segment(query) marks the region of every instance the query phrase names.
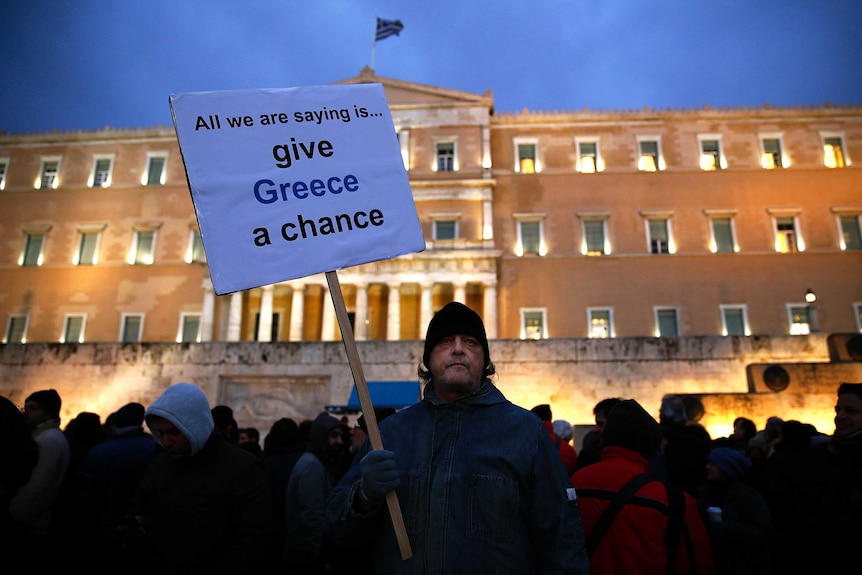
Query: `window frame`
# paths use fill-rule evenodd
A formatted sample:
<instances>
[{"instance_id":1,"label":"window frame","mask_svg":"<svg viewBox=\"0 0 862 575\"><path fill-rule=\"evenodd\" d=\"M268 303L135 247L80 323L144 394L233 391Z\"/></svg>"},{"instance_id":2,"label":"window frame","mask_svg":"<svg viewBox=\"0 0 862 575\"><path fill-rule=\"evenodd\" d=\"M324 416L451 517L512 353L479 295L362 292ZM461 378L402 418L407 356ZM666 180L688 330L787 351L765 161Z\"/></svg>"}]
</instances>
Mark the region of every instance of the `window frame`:
<instances>
[{"instance_id":1,"label":"window frame","mask_svg":"<svg viewBox=\"0 0 862 575\"><path fill-rule=\"evenodd\" d=\"M857 332L862 333L862 302L855 302L851 305L853 305L854 314L857 328Z\"/></svg>"},{"instance_id":2,"label":"window frame","mask_svg":"<svg viewBox=\"0 0 862 575\"><path fill-rule=\"evenodd\" d=\"M709 251L714 254L737 253L740 251L735 228L736 211L711 210L704 210L704 213L707 217L709 221ZM730 250L719 249L719 244L718 235L716 232L716 225L718 220L728 220L728 232L730 236Z\"/></svg>"},{"instance_id":3,"label":"window frame","mask_svg":"<svg viewBox=\"0 0 862 575\"><path fill-rule=\"evenodd\" d=\"M29 314L23 313L25 314L11 314L7 317L6 328L4 332L3 339L3 344L23 344L27 343L27 334L29 327ZM16 334L19 319L23 324L20 329L20 337L11 337Z\"/></svg>"},{"instance_id":4,"label":"window frame","mask_svg":"<svg viewBox=\"0 0 862 575\"><path fill-rule=\"evenodd\" d=\"M127 263L131 265L152 265L155 260L155 254L158 236L159 226L153 225L151 226L136 226L133 231L133 237L129 252L127 256ZM142 247L141 240L144 234L152 234L150 245L149 253L147 254L141 251Z\"/></svg>"},{"instance_id":5,"label":"window frame","mask_svg":"<svg viewBox=\"0 0 862 575\"><path fill-rule=\"evenodd\" d=\"M129 313L123 312L121 315L120 328L118 341L122 343L141 343L143 333L145 318L145 313ZM130 340L124 339L127 331L127 325L129 321L134 319L138 320L136 339Z\"/></svg>"},{"instance_id":6,"label":"window frame","mask_svg":"<svg viewBox=\"0 0 862 575\"><path fill-rule=\"evenodd\" d=\"M611 249L610 240L608 234L608 220L611 214L601 213L582 213L577 215L581 225L581 241L580 250L582 255L589 257L597 257L611 254ZM589 240L588 225L601 224L602 246L600 251L590 250Z\"/></svg>"},{"instance_id":7,"label":"window frame","mask_svg":"<svg viewBox=\"0 0 862 575\"><path fill-rule=\"evenodd\" d=\"M616 337L614 322L614 312L613 307L604 307L599 306L595 307L586 307L587 321L587 337L591 339L607 339ZM597 312L606 312L608 316L607 319L607 335L596 335L594 331L594 314Z\"/></svg>"},{"instance_id":8,"label":"window frame","mask_svg":"<svg viewBox=\"0 0 862 575\"><path fill-rule=\"evenodd\" d=\"M24 243L22 251L19 257L19 267L41 267L44 263L44 257L48 234L48 230L35 230L31 229L24 231ZM36 246L35 241L37 237L39 240L37 251L33 252Z\"/></svg>"},{"instance_id":9,"label":"window frame","mask_svg":"<svg viewBox=\"0 0 862 575\"><path fill-rule=\"evenodd\" d=\"M63 330L59 339L60 343L84 343L85 332L86 328L87 317L87 313L71 313L67 314L64 314ZM80 331L77 340L69 340L70 330L71 324L73 320L81 320Z\"/></svg>"},{"instance_id":10,"label":"window frame","mask_svg":"<svg viewBox=\"0 0 862 575\"><path fill-rule=\"evenodd\" d=\"M513 215L516 223L516 242L514 251L516 256L521 257L529 255L542 257L547 255L547 247L544 232L544 224L545 214L519 214L517 213ZM538 246L537 251L525 251L524 240L523 226L526 224L538 224Z\"/></svg>"},{"instance_id":11,"label":"window frame","mask_svg":"<svg viewBox=\"0 0 862 575\"><path fill-rule=\"evenodd\" d=\"M804 302L793 302L785 304L788 324L788 335L809 335L812 331L812 315L811 304ZM793 321L798 317L798 310L804 310L805 322L797 322Z\"/></svg>"},{"instance_id":12,"label":"window frame","mask_svg":"<svg viewBox=\"0 0 862 575\"><path fill-rule=\"evenodd\" d=\"M444 139L438 139L434 142L435 148L434 161L432 167L432 171L440 173L453 173L459 171L457 138L446 138ZM441 153L441 146L451 146L451 156L446 156ZM448 160L448 169L441 169L441 161Z\"/></svg>"},{"instance_id":13,"label":"window frame","mask_svg":"<svg viewBox=\"0 0 862 575\"><path fill-rule=\"evenodd\" d=\"M200 343L202 339L202 312L181 312L180 315L176 340L177 343ZM196 320L197 324L195 338L192 340L185 339L187 322L191 320Z\"/></svg>"},{"instance_id":14,"label":"window frame","mask_svg":"<svg viewBox=\"0 0 862 575\"><path fill-rule=\"evenodd\" d=\"M162 186L166 184L167 166L169 153L166 151L154 151L152 152L147 152L144 172L141 179L141 185L146 186ZM150 181L150 175L152 164L156 160L162 160L162 168L158 183Z\"/></svg>"},{"instance_id":15,"label":"window frame","mask_svg":"<svg viewBox=\"0 0 862 575\"><path fill-rule=\"evenodd\" d=\"M410 155L409 151L410 147L410 129L406 128L398 128L396 133L399 144L399 148L405 171L410 171L411 167L410 162Z\"/></svg>"},{"instance_id":16,"label":"window frame","mask_svg":"<svg viewBox=\"0 0 862 575\"><path fill-rule=\"evenodd\" d=\"M839 249L842 251L857 251L862 249L862 212L846 211L832 209L835 214L837 228ZM855 221L855 237L858 241L858 247L848 247L847 235L844 224L845 220Z\"/></svg>"},{"instance_id":17,"label":"window frame","mask_svg":"<svg viewBox=\"0 0 862 575\"><path fill-rule=\"evenodd\" d=\"M698 150L699 166L702 171L717 171L727 169L727 163L726 156L723 150L722 134L707 133L707 134L697 134L698 146ZM716 141L717 145L717 161L712 165L712 160L707 160L707 156L714 157L714 155L706 152L704 148L704 143Z\"/></svg>"},{"instance_id":18,"label":"window frame","mask_svg":"<svg viewBox=\"0 0 862 575\"><path fill-rule=\"evenodd\" d=\"M539 156L540 150L538 138L534 137L513 137L514 153L514 172L524 174L536 174L542 172L542 163ZM532 171L524 170L522 158L520 152L520 146L533 146L533 167ZM524 157L523 159L529 159L528 157Z\"/></svg>"},{"instance_id":19,"label":"window frame","mask_svg":"<svg viewBox=\"0 0 862 575\"><path fill-rule=\"evenodd\" d=\"M103 224L88 226L79 226L77 231L78 235L77 247L73 255L72 263L76 266L92 266L98 264L102 233L106 226ZM92 248L92 258L88 261L84 261L83 255L85 254L85 240L87 236L92 236L95 235L95 242Z\"/></svg>"},{"instance_id":20,"label":"window frame","mask_svg":"<svg viewBox=\"0 0 862 575\"><path fill-rule=\"evenodd\" d=\"M598 173L603 172L605 168L601 153L600 137L594 136L575 136L576 165L575 168L578 173ZM585 144L594 146L594 155L585 154L582 148ZM592 166L584 166L586 158L592 158Z\"/></svg>"},{"instance_id":21,"label":"window frame","mask_svg":"<svg viewBox=\"0 0 862 575\"><path fill-rule=\"evenodd\" d=\"M760 148L760 166L764 169L785 169L790 166L790 162L787 156L783 140L783 133L779 132L765 132L757 134ZM778 153L777 164L775 161L775 153L767 151L766 141L776 140L778 144Z\"/></svg>"},{"instance_id":22,"label":"window frame","mask_svg":"<svg viewBox=\"0 0 862 575\"><path fill-rule=\"evenodd\" d=\"M48 189L58 189L60 182L60 172L62 165L62 155L49 155L40 157L40 165L39 174L35 183L34 187L41 190ZM56 168L52 173L47 170L49 164L56 163ZM50 180L46 186L45 183L50 174Z\"/></svg>"},{"instance_id":23,"label":"window frame","mask_svg":"<svg viewBox=\"0 0 862 575\"><path fill-rule=\"evenodd\" d=\"M88 181L88 187L94 188L106 188L111 186L112 182L112 176L115 158L115 154L94 154L93 159L93 166ZM107 170L103 172L98 170L99 162L103 162L108 161L108 166ZM105 178L101 183L97 184L96 179L101 172L106 174Z\"/></svg>"},{"instance_id":24,"label":"window frame","mask_svg":"<svg viewBox=\"0 0 862 575\"><path fill-rule=\"evenodd\" d=\"M819 133L821 144L821 150L823 166L829 169L838 169L848 167L852 165L849 156L846 144L846 138L844 133L840 131L822 131ZM839 143L840 158L836 158L833 151L831 159L827 149L827 140L838 139Z\"/></svg>"},{"instance_id":25,"label":"window frame","mask_svg":"<svg viewBox=\"0 0 862 575\"><path fill-rule=\"evenodd\" d=\"M747 305L743 304L719 304L722 325L721 332L722 336L736 335L745 336L750 336L751 332L748 318ZM728 327L729 323L727 314L732 311L736 311L740 312L740 318L742 322L742 333L738 334L730 334Z\"/></svg>"},{"instance_id":26,"label":"window frame","mask_svg":"<svg viewBox=\"0 0 862 575\"><path fill-rule=\"evenodd\" d=\"M547 308L531 307L526 307L519 310L520 326L519 334L521 340L537 340L548 339L547 316ZM539 314L541 324L538 332L535 332L535 336L531 336L528 332L527 318L529 314Z\"/></svg>"},{"instance_id":27,"label":"window frame","mask_svg":"<svg viewBox=\"0 0 862 575\"><path fill-rule=\"evenodd\" d=\"M6 187L10 162L10 157L6 156L0 156L0 191L4 191Z\"/></svg>"},{"instance_id":28,"label":"window frame","mask_svg":"<svg viewBox=\"0 0 862 575\"><path fill-rule=\"evenodd\" d=\"M637 151L636 164L638 171L649 172L664 171L666 167L662 151L661 136L649 135L638 135L636 138ZM649 154L644 154L642 146L647 143L656 143L655 170L645 169L643 158Z\"/></svg>"},{"instance_id":29,"label":"window frame","mask_svg":"<svg viewBox=\"0 0 862 575\"><path fill-rule=\"evenodd\" d=\"M655 326L655 337L681 337L682 335L680 312L679 306L654 306L653 311ZM674 325L675 335L664 335L662 332L662 322L661 320L662 314L668 312L673 312Z\"/></svg>"},{"instance_id":30,"label":"window frame","mask_svg":"<svg viewBox=\"0 0 862 575\"><path fill-rule=\"evenodd\" d=\"M776 253L800 253L805 251L805 244L800 230L798 212L791 212L768 210L771 216L774 242L774 249ZM785 230L781 230L779 220L786 220L789 219L792 221L793 229L793 243L786 243L787 234ZM782 247L786 245L792 245L793 249L783 250Z\"/></svg>"},{"instance_id":31,"label":"window frame","mask_svg":"<svg viewBox=\"0 0 862 575\"><path fill-rule=\"evenodd\" d=\"M639 213L644 219L647 253L653 255L671 255L676 253L677 249L673 233L672 218L674 213L670 212L647 212L643 211ZM654 251L653 240L653 236L651 222L656 221L664 221L664 231L667 237L667 251Z\"/></svg>"},{"instance_id":32,"label":"window frame","mask_svg":"<svg viewBox=\"0 0 862 575\"><path fill-rule=\"evenodd\" d=\"M207 261L205 250L200 230L196 227L192 227L189 231L189 238L185 261L190 264L199 263L206 263Z\"/></svg>"}]
</instances>

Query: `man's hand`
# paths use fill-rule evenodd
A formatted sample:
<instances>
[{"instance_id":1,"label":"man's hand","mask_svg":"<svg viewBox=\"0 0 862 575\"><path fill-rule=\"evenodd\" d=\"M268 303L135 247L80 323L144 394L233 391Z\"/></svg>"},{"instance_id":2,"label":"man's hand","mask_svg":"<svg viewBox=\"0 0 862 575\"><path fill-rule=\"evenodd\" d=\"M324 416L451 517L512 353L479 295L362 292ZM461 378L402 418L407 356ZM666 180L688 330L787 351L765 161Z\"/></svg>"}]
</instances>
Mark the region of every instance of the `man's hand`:
<instances>
[{"instance_id":1,"label":"man's hand","mask_svg":"<svg viewBox=\"0 0 862 575\"><path fill-rule=\"evenodd\" d=\"M400 483L399 471L396 465L395 455L392 451L384 450L372 450L363 457L360 462L361 477L360 486L360 496L370 505L376 506L382 504L388 492L398 487Z\"/></svg>"}]
</instances>

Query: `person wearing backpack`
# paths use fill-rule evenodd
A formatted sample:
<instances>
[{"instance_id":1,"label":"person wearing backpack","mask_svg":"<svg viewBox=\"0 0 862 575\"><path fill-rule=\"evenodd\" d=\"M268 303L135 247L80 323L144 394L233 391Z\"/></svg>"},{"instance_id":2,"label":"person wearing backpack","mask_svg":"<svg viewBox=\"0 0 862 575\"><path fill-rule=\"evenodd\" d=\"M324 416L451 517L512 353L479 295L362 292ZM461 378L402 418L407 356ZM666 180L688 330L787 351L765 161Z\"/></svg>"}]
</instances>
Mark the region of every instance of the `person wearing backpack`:
<instances>
[{"instance_id":1,"label":"person wearing backpack","mask_svg":"<svg viewBox=\"0 0 862 575\"><path fill-rule=\"evenodd\" d=\"M578 498L592 573L607 574L613 573L664 574L679 575L688 574L711 575L715 573L712 551L708 535L694 498L676 487L649 475L649 461L660 449L661 433L658 423L633 399L621 401L610 410L604 430L604 445L600 461L576 471L570 479Z\"/></svg>"}]
</instances>

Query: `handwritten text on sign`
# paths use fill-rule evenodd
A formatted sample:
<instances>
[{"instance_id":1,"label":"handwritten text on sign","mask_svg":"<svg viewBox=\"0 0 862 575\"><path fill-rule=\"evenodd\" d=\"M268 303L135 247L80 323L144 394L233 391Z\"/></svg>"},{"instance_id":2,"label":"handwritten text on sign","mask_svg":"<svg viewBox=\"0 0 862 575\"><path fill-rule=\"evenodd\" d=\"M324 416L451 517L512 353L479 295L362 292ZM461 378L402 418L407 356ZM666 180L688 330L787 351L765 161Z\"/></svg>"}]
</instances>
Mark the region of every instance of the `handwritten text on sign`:
<instances>
[{"instance_id":1,"label":"handwritten text on sign","mask_svg":"<svg viewBox=\"0 0 862 575\"><path fill-rule=\"evenodd\" d=\"M422 251L425 247L399 146L383 90L379 83L282 89L173 94L169 100L216 294L222 294Z\"/></svg>"}]
</instances>

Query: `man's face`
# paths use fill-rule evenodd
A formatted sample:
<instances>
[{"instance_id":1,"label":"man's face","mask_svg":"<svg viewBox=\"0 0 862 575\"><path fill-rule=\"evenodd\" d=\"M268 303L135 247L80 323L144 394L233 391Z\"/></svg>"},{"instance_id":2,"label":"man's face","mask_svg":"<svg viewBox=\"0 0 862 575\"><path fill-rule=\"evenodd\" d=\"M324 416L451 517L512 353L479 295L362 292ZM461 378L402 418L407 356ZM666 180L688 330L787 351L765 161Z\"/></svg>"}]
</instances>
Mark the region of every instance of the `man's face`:
<instances>
[{"instance_id":1,"label":"man's face","mask_svg":"<svg viewBox=\"0 0 862 575\"><path fill-rule=\"evenodd\" d=\"M353 452L357 452L361 448L365 441L367 437L367 433L363 429L357 425L350 430L351 440L351 448Z\"/></svg>"},{"instance_id":2,"label":"man's face","mask_svg":"<svg viewBox=\"0 0 862 575\"><path fill-rule=\"evenodd\" d=\"M174 459L182 459L190 456L191 452L191 446L189 441L175 425L166 419L158 417L152 417L150 424L151 428L157 433L161 440L161 444L170 457Z\"/></svg>"},{"instance_id":3,"label":"man's face","mask_svg":"<svg viewBox=\"0 0 862 575\"><path fill-rule=\"evenodd\" d=\"M434 346L429 357L429 369L432 374L435 393L442 402L450 402L469 395L478 389L481 385L485 359L482 343L475 337L466 335L451 335L443 338Z\"/></svg>"},{"instance_id":4,"label":"man's face","mask_svg":"<svg viewBox=\"0 0 862 575\"><path fill-rule=\"evenodd\" d=\"M602 434L603 434L604 428L607 421L607 415L604 411L600 411L595 414L595 430Z\"/></svg>"},{"instance_id":5,"label":"man's face","mask_svg":"<svg viewBox=\"0 0 862 575\"><path fill-rule=\"evenodd\" d=\"M839 437L844 437L862 429L862 398L855 394L849 393L845 393L839 396L835 408L835 435Z\"/></svg>"},{"instance_id":6,"label":"man's face","mask_svg":"<svg viewBox=\"0 0 862 575\"><path fill-rule=\"evenodd\" d=\"M33 401L26 401L25 403L23 412L26 420L30 428L34 428L46 421L53 418L53 417L46 412L39 404Z\"/></svg>"},{"instance_id":7,"label":"man's face","mask_svg":"<svg viewBox=\"0 0 862 575\"><path fill-rule=\"evenodd\" d=\"M328 438L328 442L329 452L333 454L337 454L341 452L343 444L343 431L340 426L336 426L329 431Z\"/></svg>"}]
</instances>

